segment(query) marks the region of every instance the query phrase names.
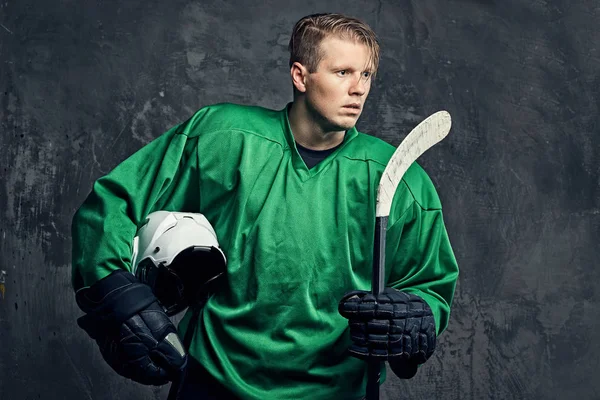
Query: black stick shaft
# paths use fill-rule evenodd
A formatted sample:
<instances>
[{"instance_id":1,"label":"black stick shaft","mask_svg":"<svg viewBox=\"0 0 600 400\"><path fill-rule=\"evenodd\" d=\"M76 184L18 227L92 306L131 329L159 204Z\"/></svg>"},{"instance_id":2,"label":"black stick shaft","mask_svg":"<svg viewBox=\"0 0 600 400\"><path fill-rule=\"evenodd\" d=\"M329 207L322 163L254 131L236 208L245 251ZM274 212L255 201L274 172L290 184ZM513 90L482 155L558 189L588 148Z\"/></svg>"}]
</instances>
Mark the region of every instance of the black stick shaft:
<instances>
[{"instance_id":1,"label":"black stick shaft","mask_svg":"<svg viewBox=\"0 0 600 400\"><path fill-rule=\"evenodd\" d=\"M376 217L374 241L373 267L372 286L372 293L376 295L382 293L385 287L385 248L388 216ZM381 373L381 361L368 361L367 400L379 400L379 393Z\"/></svg>"},{"instance_id":2,"label":"black stick shaft","mask_svg":"<svg viewBox=\"0 0 600 400\"><path fill-rule=\"evenodd\" d=\"M200 315L201 311L201 307L195 307L191 318L186 329L185 335L183 341L184 348L188 351L188 357L192 357L189 354L189 349ZM167 400L177 400L181 399L181 392L183 389L184 382L187 376L187 365L186 367L179 376L174 379L171 385Z\"/></svg>"}]
</instances>

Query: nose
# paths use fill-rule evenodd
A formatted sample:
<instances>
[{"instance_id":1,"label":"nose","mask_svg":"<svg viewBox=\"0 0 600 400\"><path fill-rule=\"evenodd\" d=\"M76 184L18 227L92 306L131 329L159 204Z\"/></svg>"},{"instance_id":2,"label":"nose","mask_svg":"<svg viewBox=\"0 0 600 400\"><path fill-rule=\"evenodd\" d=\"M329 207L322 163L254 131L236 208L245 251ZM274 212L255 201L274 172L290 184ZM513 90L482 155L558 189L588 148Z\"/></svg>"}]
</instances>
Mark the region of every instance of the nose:
<instances>
[{"instance_id":1,"label":"nose","mask_svg":"<svg viewBox=\"0 0 600 400\"><path fill-rule=\"evenodd\" d=\"M354 80L352 85L350 89L350 94L363 95L366 93L369 78L364 78L362 74L360 74L357 79Z\"/></svg>"}]
</instances>

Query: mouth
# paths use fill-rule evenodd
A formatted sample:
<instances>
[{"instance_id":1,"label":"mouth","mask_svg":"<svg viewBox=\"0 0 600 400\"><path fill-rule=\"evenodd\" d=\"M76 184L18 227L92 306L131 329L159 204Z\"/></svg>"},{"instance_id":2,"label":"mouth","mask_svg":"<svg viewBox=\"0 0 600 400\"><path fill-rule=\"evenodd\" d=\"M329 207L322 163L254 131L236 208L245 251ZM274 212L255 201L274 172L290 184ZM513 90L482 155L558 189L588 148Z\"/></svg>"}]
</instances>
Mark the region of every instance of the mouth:
<instances>
[{"instance_id":1,"label":"mouth","mask_svg":"<svg viewBox=\"0 0 600 400\"><path fill-rule=\"evenodd\" d=\"M361 109L361 105L358 103L351 103L353 104L348 104L343 106L344 109L349 110L355 112L359 112Z\"/></svg>"}]
</instances>

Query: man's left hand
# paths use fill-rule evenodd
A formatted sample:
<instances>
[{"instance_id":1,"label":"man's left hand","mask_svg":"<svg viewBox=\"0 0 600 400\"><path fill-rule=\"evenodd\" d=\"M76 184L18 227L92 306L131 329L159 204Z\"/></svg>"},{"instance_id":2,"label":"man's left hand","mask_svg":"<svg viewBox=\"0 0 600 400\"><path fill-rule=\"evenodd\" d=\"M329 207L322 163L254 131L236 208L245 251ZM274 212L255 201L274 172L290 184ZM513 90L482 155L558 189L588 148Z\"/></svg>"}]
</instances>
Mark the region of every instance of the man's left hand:
<instances>
[{"instance_id":1,"label":"man's left hand","mask_svg":"<svg viewBox=\"0 0 600 400\"><path fill-rule=\"evenodd\" d=\"M360 359L389 361L391 365L408 364L416 366L427 361L434 351L436 342L435 322L431 308L423 299L418 296L391 288L387 288L378 296L366 291L353 291L346 293L340 302L338 308L339 313L349 320L350 333L353 343L349 350L352 355Z\"/></svg>"}]
</instances>

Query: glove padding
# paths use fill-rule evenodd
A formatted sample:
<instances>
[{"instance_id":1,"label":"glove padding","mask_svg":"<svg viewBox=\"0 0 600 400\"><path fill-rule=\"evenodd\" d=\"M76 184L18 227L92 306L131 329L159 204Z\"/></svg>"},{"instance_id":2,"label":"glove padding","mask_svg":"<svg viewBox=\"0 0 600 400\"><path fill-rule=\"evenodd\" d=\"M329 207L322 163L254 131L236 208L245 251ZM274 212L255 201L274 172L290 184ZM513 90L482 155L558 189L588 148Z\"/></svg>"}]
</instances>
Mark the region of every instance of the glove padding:
<instances>
[{"instance_id":1,"label":"glove padding","mask_svg":"<svg viewBox=\"0 0 600 400\"><path fill-rule=\"evenodd\" d=\"M408 375L412 376L416 370L416 365L427 361L435 349L436 339L435 323L432 311L427 303L421 298L413 294L402 292L392 288L385 288L382 294L376 296L366 291L353 291L346 293L340 302L338 308L339 313L349 320L350 334L353 343L349 350L352 355L360 359L387 361L399 366L404 365L410 367Z\"/></svg>"},{"instance_id":2,"label":"glove padding","mask_svg":"<svg viewBox=\"0 0 600 400\"><path fill-rule=\"evenodd\" d=\"M149 287L143 284L131 273L124 271L116 271L90 287L77 292L77 303L86 314L77 320L79 326L86 331L91 338L95 340L105 361L120 375L146 385L163 385L179 377L187 363L187 355L177 334L177 330L152 293Z\"/></svg>"}]
</instances>

